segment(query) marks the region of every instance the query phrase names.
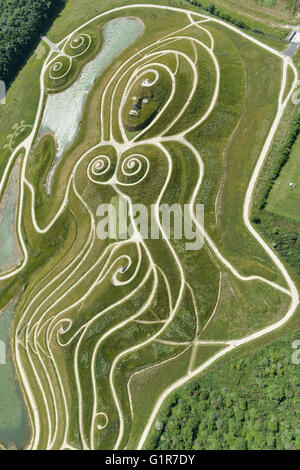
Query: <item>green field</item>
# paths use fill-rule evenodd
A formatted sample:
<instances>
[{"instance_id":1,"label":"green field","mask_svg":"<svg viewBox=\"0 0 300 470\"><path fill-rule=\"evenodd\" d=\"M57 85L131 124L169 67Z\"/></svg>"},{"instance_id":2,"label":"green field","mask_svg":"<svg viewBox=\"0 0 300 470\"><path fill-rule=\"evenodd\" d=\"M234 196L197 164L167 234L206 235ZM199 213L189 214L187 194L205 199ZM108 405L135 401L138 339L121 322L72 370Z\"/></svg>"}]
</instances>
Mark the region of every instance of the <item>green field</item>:
<instances>
[{"instance_id":1,"label":"green field","mask_svg":"<svg viewBox=\"0 0 300 470\"><path fill-rule=\"evenodd\" d=\"M299 364L292 364L292 344L299 339L299 329L297 331L265 347L258 352L247 355L207 374L171 395L158 417L147 444L147 449L174 450L216 450L274 450L300 450L299 392L300 372Z\"/></svg>"},{"instance_id":2,"label":"green field","mask_svg":"<svg viewBox=\"0 0 300 470\"><path fill-rule=\"evenodd\" d=\"M207 0L202 0L202 2L200 1L205 7L213 4L218 8L222 8L227 12L232 14L233 13L243 19L255 19L266 24L272 24L272 22L277 22L274 24L282 23L285 21L292 20L296 21L297 10L299 13L299 6L297 7L297 0L218 0L209 3Z\"/></svg>"},{"instance_id":3,"label":"green field","mask_svg":"<svg viewBox=\"0 0 300 470\"><path fill-rule=\"evenodd\" d=\"M8 447L21 449L25 447L30 437L30 430L28 424L28 418L27 414L20 390L18 386L13 357L13 352L10 346L10 337L13 320L13 313L15 308L16 298L5 310L1 312L0 321L0 340L6 344L6 365L0 364L0 441Z\"/></svg>"}]
</instances>

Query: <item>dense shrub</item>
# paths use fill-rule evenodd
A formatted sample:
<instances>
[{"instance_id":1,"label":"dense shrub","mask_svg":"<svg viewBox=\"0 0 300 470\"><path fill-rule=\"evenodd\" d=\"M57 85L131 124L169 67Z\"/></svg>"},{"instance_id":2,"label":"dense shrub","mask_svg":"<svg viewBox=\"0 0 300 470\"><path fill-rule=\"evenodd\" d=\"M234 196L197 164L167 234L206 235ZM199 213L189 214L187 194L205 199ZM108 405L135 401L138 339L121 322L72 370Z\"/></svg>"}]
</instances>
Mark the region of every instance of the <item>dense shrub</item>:
<instances>
[{"instance_id":1,"label":"dense shrub","mask_svg":"<svg viewBox=\"0 0 300 470\"><path fill-rule=\"evenodd\" d=\"M299 338L299 333L294 333L264 348L260 351L237 360L225 366L217 368L177 391L167 402L159 417L147 444L148 449L175 450L232 449L236 450L277 449L300 449L300 425L299 416L300 396L299 392L300 376L300 366L292 363L292 343Z\"/></svg>"}]
</instances>

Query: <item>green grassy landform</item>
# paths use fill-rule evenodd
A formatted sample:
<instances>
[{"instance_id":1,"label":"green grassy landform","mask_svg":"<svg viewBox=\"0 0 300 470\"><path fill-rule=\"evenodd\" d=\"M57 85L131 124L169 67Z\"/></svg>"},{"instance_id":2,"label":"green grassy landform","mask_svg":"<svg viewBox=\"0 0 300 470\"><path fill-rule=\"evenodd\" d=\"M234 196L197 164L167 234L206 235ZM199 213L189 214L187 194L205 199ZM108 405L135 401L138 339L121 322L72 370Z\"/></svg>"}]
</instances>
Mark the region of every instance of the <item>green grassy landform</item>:
<instances>
[{"instance_id":1,"label":"green grassy landform","mask_svg":"<svg viewBox=\"0 0 300 470\"><path fill-rule=\"evenodd\" d=\"M282 56L219 22L170 8L156 9L153 1L148 8L131 7L109 10L110 2L90 2L87 11L71 0L47 36L55 43L45 45L47 55L32 57L9 92L8 104L11 114L1 127L2 142L12 126L13 120L29 122L33 132L17 135L3 155L1 166L11 171L19 151L24 149L19 205L18 236L25 260L0 279L1 309L18 295L12 338L16 368L29 411L32 433L28 447L35 449L81 449L142 448L155 418L155 408L176 383L181 385L226 354L230 358L232 354L281 331L296 309L298 296L294 281L271 247L265 247L257 232L248 232L252 197L246 196L253 185L251 178L273 121L285 106L284 99L291 91L282 88L283 62ZM159 216L155 221L161 236L159 240L126 239L102 240L97 235L99 204L110 203L119 195L149 208L158 202L183 206L191 202L205 204L205 244L202 250L186 251L186 240L165 240ZM144 28L120 55L112 55L109 64L95 80L84 102L76 136L56 163L59 139L51 127L41 138L39 131L50 98L59 100L84 74L89 63L101 55L105 46L105 25L124 17ZM33 98L29 110L22 110L14 104L25 77L33 77L28 82L28 95ZM287 86L292 86L291 72L287 70ZM49 175L55 163L53 177L49 186Z\"/></svg>"},{"instance_id":2,"label":"green grassy landform","mask_svg":"<svg viewBox=\"0 0 300 470\"><path fill-rule=\"evenodd\" d=\"M272 190L268 199L267 210L276 214L295 220L296 222L300 222L300 215L299 211L300 203L300 172L299 168L300 148L300 140L299 136L293 148L289 160L283 169Z\"/></svg>"}]
</instances>

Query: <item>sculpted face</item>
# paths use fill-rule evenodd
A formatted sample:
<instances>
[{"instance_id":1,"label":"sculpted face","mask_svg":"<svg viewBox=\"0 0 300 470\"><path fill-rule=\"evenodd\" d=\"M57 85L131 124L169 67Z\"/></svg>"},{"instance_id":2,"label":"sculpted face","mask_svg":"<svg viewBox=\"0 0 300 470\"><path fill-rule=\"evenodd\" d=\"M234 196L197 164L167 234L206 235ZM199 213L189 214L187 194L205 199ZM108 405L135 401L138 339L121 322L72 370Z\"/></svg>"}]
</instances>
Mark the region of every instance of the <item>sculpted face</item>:
<instances>
[{"instance_id":1,"label":"sculpted face","mask_svg":"<svg viewBox=\"0 0 300 470\"><path fill-rule=\"evenodd\" d=\"M156 78L153 74L148 74L140 78L139 78L130 90L123 111L123 121L126 130L132 132L141 130L147 127L152 121L165 103L167 98L167 92L158 75Z\"/></svg>"}]
</instances>

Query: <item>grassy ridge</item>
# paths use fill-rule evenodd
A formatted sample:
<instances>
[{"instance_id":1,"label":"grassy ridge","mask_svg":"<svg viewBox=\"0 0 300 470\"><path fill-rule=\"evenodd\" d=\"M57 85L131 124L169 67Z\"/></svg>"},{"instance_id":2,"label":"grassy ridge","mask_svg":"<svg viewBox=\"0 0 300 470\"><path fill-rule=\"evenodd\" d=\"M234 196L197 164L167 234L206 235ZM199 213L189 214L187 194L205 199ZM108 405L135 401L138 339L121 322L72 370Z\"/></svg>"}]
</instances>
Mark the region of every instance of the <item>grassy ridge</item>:
<instances>
[{"instance_id":1,"label":"grassy ridge","mask_svg":"<svg viewBox=\"0 0 300 470\"><path fill-rule=\"evenodd\" d=\"M217 10L228 15L232 15L245 21L260 22L262 27L266 26L278 26L287 22L288 21L296 21L297 5L297 0L211 0L185 0L190 3L194 2L202 4L202 8L204 8L211 12Z\"/></svg>"},{"instance_id":2,"label":"grassy ridge","mask_svg":"<svg viewBox=\"0 0 300 470\"><path fill-rule=\"evenodd\" d=\"M263 169L258 182L253 203L253 219L257 224L257 228L266 239L293 270L296 282L300 287L300 271L299 267L300 251L300 226L298 220L299 209L297 201L298 150L299 114L298 107L290 100L275 136ZM299 51L294 58L294 62L299 71L300 61ZM293 189L288 186L290 182L297 183Z\"/></svg>"},{"instance_id":3,"label":"grassy ridge","mask_svg":"<svg viewBox=\"0 0 300 470\"><path fill-rule=\"evenodd\" d=\"M266 276L276 276L268 257L263 250L253 238L249 238L248 230L241 224L245 193L259 153L267 136L277 108L277 97L280 89L281 65L279 60L233 32L224 30L222 25L205 26L215 37L215 52L221 68L221 80L219 98L211 115L200 127L191 134L190 138L199 150L205 166L205 177L197 200L205 205L206 225L208 231L229 259L245 273L253 273L254 266L258 264ZM259 121L261 126L249 126L249 122L254 123ZM216 198L220 203L216 208ZM218 215L218 223L215 222Z\"/></svg>"}]
</instances>

